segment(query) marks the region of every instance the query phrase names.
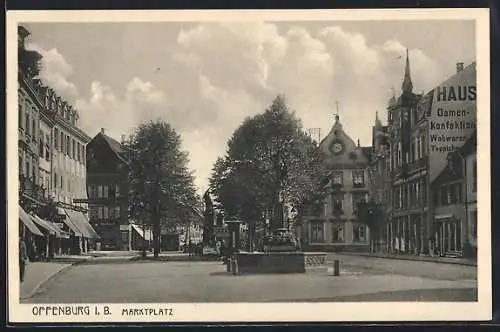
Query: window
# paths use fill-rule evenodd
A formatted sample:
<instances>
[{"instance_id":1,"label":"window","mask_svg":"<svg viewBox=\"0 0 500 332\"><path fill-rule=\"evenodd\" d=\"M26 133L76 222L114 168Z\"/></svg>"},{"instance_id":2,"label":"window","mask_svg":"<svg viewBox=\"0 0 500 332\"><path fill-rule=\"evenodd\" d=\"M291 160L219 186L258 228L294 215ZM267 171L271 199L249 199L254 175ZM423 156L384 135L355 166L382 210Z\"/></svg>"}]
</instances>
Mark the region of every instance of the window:
<instances>
[{"instance_id":1,"label":"window","mask_svg":"<svg viewBox=\"0 0 500 332\"><path fill-rule=\"evenodd\" d=\"M361 204L366 202L366 193L353 192L352 194L353 206L353 213L356 214L360 211L359 210Z\"/></svg>"},{"instance_id":2,"label":"window","mask_svg":"<svg viewBox=\"0 0 500 332\"><path fill-rule=\"evenodd\" d=\"M344 229L342 224L333 224L332 227L332 242L343 242L344 240Z\"/></svg>"},{"instance_id":3,"label":"window","mask_svg":"<svg viewBox=\"0 0 500 332\"><path fill-rule=\"evenodd\" d=\"M101 206L102 207L98 207L98 219L101 220L103 219L103 207Z\"/></svg>"},{"instance_id":4,"label":"window","mask_svg":"<svg viewBox=\"0 0 500 332\"><path fill-rule=\"evenodd\" d=\"M94 206L91 206L89 210L89 219L92 221L99 219L99 211L98 207Z\"/></svg>"},{"instance_id":5,"label":"window","mask_svg":"<svg viewBox=\"0 0 500 332\"><path fill-rule=\"evenodd\" d=\"M342 212L343 208L344 193L336 193L332 195L333 205L332 203L333 212L335 213Z\"/></svg>"},{"instance_id":6,"label":"window","mask_svg":"<svg viewBox=\"0 0 500 332\"><path fill-rule=\"evenodd\" d=\"M60 179L60 187L62 190L63 186L63 178L61 174Z\"/></svg>"},{"instance_id":7,"label":"window","mask_svg":"<svg viewBox=\"0 0 500 332\"><path fill-rule=\"evenodd\" d=\"M420 183L417 181L415 184L415 204L417 207L420 206Z\"/></svg>"},{"instance_id":8,"label":"window","mask_svg":"<svg viewBox=\"0 0 500 332\"><path fill-rule=\"evenodd\" d=\"M477 161L475 158L473 161L472 169L473 167L472 182L472 191L473 193L477 192Z\"/></svg>"},{"instance_id":9,"label":"window","mask_svg":"<svg viewBox=\"0 0 500 332\"><path fill-rule=\"evenodd\" d=\"M106 185L104 186L103 187L103 198L108 198L108 186Z\"/></svg>"},{"instance_id":10,"label":"window","mask_svg":"<svg viewBox=\"0 0 500 332\"><path fill-rule=\"evenodd\" d=\"M81 152L80 143L78 142L76 143L77 153L77 161L81 161Z\"/></svg>"},{"instance_id":11,"label":"window","mask_svg":"<svg viewBox=\"0 0 500 332\"><path fill-rule=\"evenodd\" d=\"M316 243L324 242L324 225L322 221L316 221L311 223L311 232L312 230L311 238L311 242Z\"/></svg>"},{"instance_id":12,"label":"window","mask_svg":"<svg viewBox=\"0 0 500 332\"><path fill-rule=\"evenodd\" d=\"M425 144L426 138L427 137L423 136L421 138L421 149L422 149L421 153L421 157L425 157L426 153L426 146Z\"/></svg>"},{"instance_id":13,"label":"window","mask_svg":"<svg viewBox=\"0 0 500 332\"><path fill-rule=\"evenodd\" d=\"M104 186L100 185L98 187L98 196L96 197L100 198L103 198L103 187Z\"/></svg>"},{"instance_id":14,"label":"window","mask_svg":"<svg viewBox=\"0 0 500 332\"><path fill-rule=\"evenodd\" d=\"M25 122L26 128L26 134L29 135L30 135L30 118L29 111L26 112L26 118L25 116L26 120Z\"/></svg>"},{"instance_id":15,"label":"window","mask_svg":"<svg viewBox=\"0 0 500 332\"><path fill-rule=\"evenodd\" d=\"M120 218L120 206L116 206L114 212L114 218Z\"/></svg>"},{"instance_id":16,"label":"window","mask_svg":"<svg viewBox=\"0 0 500 332\"><path fill-rule=\"evenodd\" d=\"M70 156L71 154L71 144L70 137L68 136L66 136L66 155Z\"/></svg>"},{"instance_id":17,"label":"window","mask_svg":"<svg viewBox=\"0 0 500 332\"><path fill-rule=\"evenodd\" d=\"M44 140L43 135L42 135L39 140L39 156L42 158L44 158Z\"/></svg>"},{"instance_id":18,"label":"window","mask_svg":"<svg viewBox=\"0 0 500 332\"><path fill-rule=\"evenodd\" d=\"M95 185L92 184L88 186L88 191L89 197L90 199L94 199L97 198L97 191Z\"/></svg>"},{"instance_id":19,"label":"window","mask_svg":"<svg viewBox=\"0 0 500 332\"><path fill-rule=\"evenodd\" d=\"M109 208L106 206L104 206L103 209L103 219L109 219Z\"/></svg>"},{"instance_id":20,"label":"window","mask_svg":"<svg viewBox=\"0 0 500 332\"><path fill-rule=\"evenodd\" d=\"M366 241L365 236L365 226L363 225L353 225L353 241L356 242L364 242Z\"/></svg>"},{"instance_id":21,"label":"window","mask_svg":"<svg viewBox=\"0 0 500 332\"><path fill-rule=\"evenodd\" d=\"M75 159L76 154L75 151L75 141L76 140L72 139L72 144L71 155L72 159Z\"/></svg>"},{"instance_id":22,"label":"window","mask_svg":"<svg viewBox=\"0 0 500 332\"><path fill-rule=\"evenodd\" d=\"M343 182L343 173L340 171L338 171L333 173L333 184L342 184Z\"/></svg>"},{"instance_id":23,"label":"window","mask_svg":"<svg viewBox=\"0 0 500 332\"><path fill-rule=\"evenodd\" d=\"M37 133L36 122L34 117L33 116L32 123L32 139L35 143L36 141L37 135L36 135Z\"/></svg>"},{"instance_id":24,"label":"window","mask_svg":"<svg viewBox=\"0 0 500 332\"><path fill-rule=\"evenodd\" d=\"M62 153L64 153L64 149L66 145L65 143L64 145L64 134L61 130L60 136L61 138L59 142L60 146L59 144L59 151Z\"/></svg>"},{"instance_id":25,"label":"window","mask_svg":"<svg viewBox=\"0 0 500 332\"><path fill-rule=\"evenodd\" d=\"M54 181L53 179L54 183L53 184L54 188L57 188L57 182L58 176L57 178L57 173L54 173Z\"/></svg>"},{"instance_id":26,"label":"window","mask_svg":"<svg viewBox=\"0 0 500 332\"><path fill-rule=\"evenodd\" d=\"M23 120L23 108L21 99L20 97L18 104L18 127L24 129L24 126L22 122Z\"/></svg>"},{"instance_id":27,"label":"window","mask_svg":"<svg viewBox=\"0 0 500 332\"><path fill-rule=\"evenodd\" d=\"M120 187L117 183L115 186L115 197L118 198L120 197Z\"/></svg>"},{"instance_id":28,"label":"window","mask_svg":"<svg viewBox=\"0 0 500 332\"><path fill-rule=\"evenodd\" d=\"M48 161L50 161L50 134L46 134L45 151L45 159Z\"/></svg>"},{"instance_id":29,"label":"window","mask_svg":"<svg viewBox=\"0 0 500 332\"><path fill-rule=\"evenodd\" d=\"M364 186L364 171L353 171L352 173L353 179L353 183L355 187L360 187Z\"/></svg>"}]
</instances>

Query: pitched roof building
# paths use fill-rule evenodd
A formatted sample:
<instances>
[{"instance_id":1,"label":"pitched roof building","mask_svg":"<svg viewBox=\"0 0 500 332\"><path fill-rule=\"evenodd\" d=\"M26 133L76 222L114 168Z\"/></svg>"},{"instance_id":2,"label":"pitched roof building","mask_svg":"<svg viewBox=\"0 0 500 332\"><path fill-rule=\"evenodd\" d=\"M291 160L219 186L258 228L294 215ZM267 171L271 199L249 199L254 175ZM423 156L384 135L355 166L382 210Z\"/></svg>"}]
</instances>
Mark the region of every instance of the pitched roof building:
<instances>
[{"instance_id":1,"label":"pitched roof building","mask_svg":"<svg viewBox=\"0 0 500 332\"><path fill-rule=\"evenodd\" d=\"M370 148L360 146L359 139L357 143L346 133L338 115L336 115L335 122L327 136L319 144L324 169L329 175L330 181L328 185L330 189L330 193L322 204L311 209L303 219L302 228L302 246L311 250L342 250L346 248L368 250L369 246L369 231L365 224L359 221L357 216L360 203L366 202L368 195L368 177L367 170L370 160Z\"/></svg>"}]
</instances>

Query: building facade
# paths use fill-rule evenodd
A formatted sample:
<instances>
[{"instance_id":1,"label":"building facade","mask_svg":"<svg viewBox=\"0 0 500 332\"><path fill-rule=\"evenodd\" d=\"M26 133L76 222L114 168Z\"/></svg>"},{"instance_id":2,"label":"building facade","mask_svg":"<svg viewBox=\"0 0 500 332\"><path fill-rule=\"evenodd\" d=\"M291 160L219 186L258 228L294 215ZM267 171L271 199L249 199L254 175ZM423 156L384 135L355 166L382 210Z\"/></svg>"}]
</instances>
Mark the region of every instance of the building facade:
<instances>
[{"instance_id":1,"label":"building facade","mask_svg":"<svg viewBox=\"0 0 500 332\"><path fill-rule=\"evenodd\" d=\"M368 170L370 150L357 145L345 132L337 114L335 123L329 133L319 145L324 169L329 175L329 194L323 203L313 207L302 217L302 225L301 229L302 235L302 248L309 250L326 250L330 251L345 250L369 250L370 236L368 226L358 219L359 206L368 200Z\"/></svg>"},{"instance_id":2,"label":"building facade","mask_svg":"<svg viewBox=\"0 0 500 332\"><path fill-rule=\"evenodd\" d=\"M38 74L41 55L25 48L25 39L31 34L23 27L19 25L18 32L18 80L19 84L18 93L19 177L20 219L23 223L22 232L34 235L27 238L28 246L35 256L51 257L56 253L80 253L88 249L88 241L97 236L85 217L85 206L76 206L73 200L83 196L81 184L85 177L79 157L88 137L77 126L78 114L51 89L35 78Z\"/></svg>"},{"instance_id":3,"label":"building facade","mask_svg":"<svg viewBox=\"0 0 500 332\"><path fill-rule=\"evenodd\" d=\"M470 257L477 249L477 209L476 205L477 179L476 144L476 133L466 141L462 147L448 154L448 164L431 184L431 190L433 194L432 202L434 215L433 232L433 253L442 256L461 256L465 253Z\"/></svg>"},{"instance_id":4,"label":"building facade","mask_svg":"<svg viewBox=\"0 0 500 332\"><path fill-rule=\"evenodd\" d=\"M427 143L428 139L427 124L423 107L418 107L422 100L422 95L414 94L410 70L410 62L407 52L405 71L402 86L401 96L396 99L394 95L389 102L388 111L388 130L390 149L390 163L391 195L388 213L389 222L387 226L388 242L388 250L411 254L417 254L424 253L427 249L427 239L429 232L427 220L428 216L428 200L429 192L427 167L428 159L428 152Z\"/></svg>"},{"instance_id":5,"label":"building facade","mask_svg":"<svg viewBox=\"0 0 500 332\"><path fill-rule=\"evenodd\" d=\"M372 129L372 151L368 170L369 182L369 199L373 207L380 210L379 219L379 226L380 230L377 235L372 231L372 251L388 251L388 244L387 240L389 237L387 223L387 216L390 206L391 183L390 170L390 145L388 129L388 125L383 125L376 111L375 123Z\"/></svg>"},{"instance_id":6,"label":"building facade","mask_svg":"<svg viewBox=\"0 0 500 332\"><path fill-rule=\"evenodd\" d=\"M129 200L129 173L128 156L121 143L105 134L105 129L102 130L91 140L87 147L87 187L89 203L89 214L91 223L101 237L100 244L100 249L125 250L132 250L132 244L139 243L144 234L139 227L132 228L129 224L128 216ZM137 239L132 240L132 233L135 229Z\"/></svg>"}]
</instances>

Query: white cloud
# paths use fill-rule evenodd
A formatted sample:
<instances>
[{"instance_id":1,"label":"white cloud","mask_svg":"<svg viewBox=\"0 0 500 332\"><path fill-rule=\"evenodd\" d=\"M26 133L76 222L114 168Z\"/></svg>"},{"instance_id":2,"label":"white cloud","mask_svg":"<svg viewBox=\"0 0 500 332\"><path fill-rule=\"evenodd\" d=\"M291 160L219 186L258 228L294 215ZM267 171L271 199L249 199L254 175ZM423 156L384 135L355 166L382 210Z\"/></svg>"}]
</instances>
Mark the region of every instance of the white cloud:
<instances>
[{"instance_id":1,"label":"white cloud","mask_svg":"<svg viewBox=\"0 0 500 332\"><path fill-rule=\"evenodd\" d=\"M75 84L70 82L69 78L73 73L73 68L66 60L64 56L57 51L56 47L50 50L46 50L32 43L26 45L27 49L39 52L42 56L40 77L44 83L50 86L64 98L71 100L76 96L78 92Z\"/></svg>"},{"instance_id":2,"label":"white cloud","mask_svg":"<svg viewBox=\"0 0 500 332\"><path fill-rule=\"evenodd\" d=\"M151 116L158 114L157 111L164 107L165 101L165 96L163 92L156 89L151 82L146 82L136 77L127 84L122 96L117 96L111 88L97 81L92 82L88 98L81 98L76 101L76 107L80 112L83 127L88 131L91 136L97 133L100 127L105 128L114 138L118 138L123 134L130 134L133 128L142 121L149 120Z\"/></svg>"}]
</instances>

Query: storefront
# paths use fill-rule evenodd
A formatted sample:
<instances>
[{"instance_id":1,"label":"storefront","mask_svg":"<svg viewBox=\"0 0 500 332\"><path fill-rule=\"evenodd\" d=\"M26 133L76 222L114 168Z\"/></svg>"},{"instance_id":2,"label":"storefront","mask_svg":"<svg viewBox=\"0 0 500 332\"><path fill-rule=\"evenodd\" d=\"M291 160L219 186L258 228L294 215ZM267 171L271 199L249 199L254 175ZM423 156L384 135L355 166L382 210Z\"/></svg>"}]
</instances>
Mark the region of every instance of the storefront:
<instances>
[{"instance_id":1,"label":"storefront","mask_svg":"<svg viewBox=\"0 0 500 332\"><path fill-rule=\"evenodd\" d=\"M447 254L450 254L458 252L462 250L461 245L461 238L460 238L462 230L461 220L457 218L451 214L446 215L435 215L435 242L436 240L435 248L436 254L443 256Z\"/></svg>"}]
</instances>

